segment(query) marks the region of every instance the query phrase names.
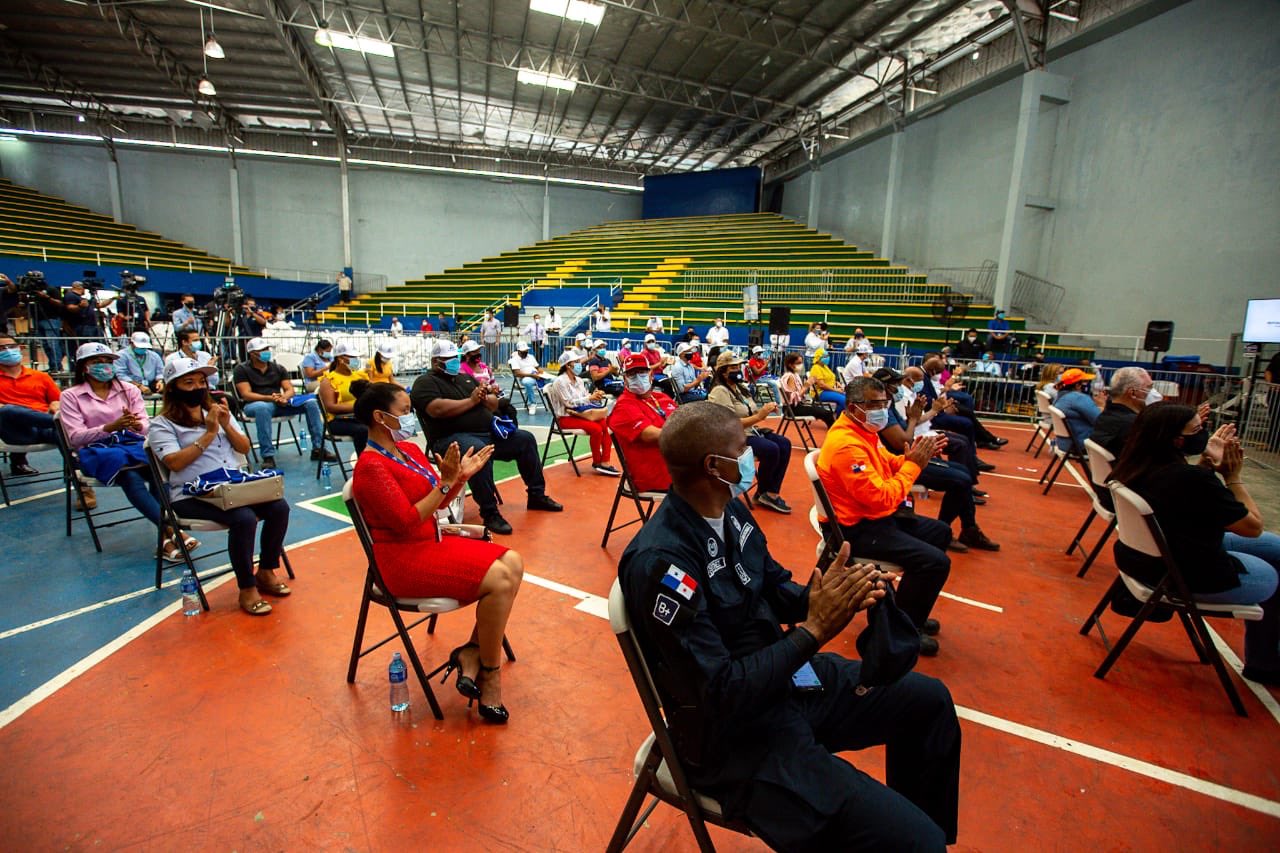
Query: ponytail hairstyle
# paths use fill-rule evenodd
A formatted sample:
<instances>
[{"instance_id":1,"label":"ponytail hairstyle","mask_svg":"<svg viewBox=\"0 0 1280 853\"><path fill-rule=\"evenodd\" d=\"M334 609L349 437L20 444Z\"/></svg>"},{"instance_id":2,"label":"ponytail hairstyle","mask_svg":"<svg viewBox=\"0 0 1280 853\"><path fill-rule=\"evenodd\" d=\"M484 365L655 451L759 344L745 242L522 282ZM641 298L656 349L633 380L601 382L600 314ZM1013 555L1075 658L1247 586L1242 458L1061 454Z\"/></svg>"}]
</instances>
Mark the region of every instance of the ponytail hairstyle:
<instances>
[{"instance_id":1,"label":"ponytail hairstyle","mask_svg":"<svg viewBox=\"0 0 1280 853\"><path fill-rule=\"evenodd\" d=\"M355 398L353 413L355 420L367 426L371 426L374 411L387 411L398 395L406 390L399 385L387 382L372 382L365 379L360 379L351 383L350 392Z\"/></svg>"},{"instance_id":2,"label":"ponytail hairstyle","mask_svg":"<svg viewBox=\"0 0 1280 853\"><path fill-rule=\"evenodd\" d=\"M380 374L383 370L383 365L387 360L382 356L381 352L375 352L374 360L375 364L375 372Z\"/></svg>"}]
</instances>

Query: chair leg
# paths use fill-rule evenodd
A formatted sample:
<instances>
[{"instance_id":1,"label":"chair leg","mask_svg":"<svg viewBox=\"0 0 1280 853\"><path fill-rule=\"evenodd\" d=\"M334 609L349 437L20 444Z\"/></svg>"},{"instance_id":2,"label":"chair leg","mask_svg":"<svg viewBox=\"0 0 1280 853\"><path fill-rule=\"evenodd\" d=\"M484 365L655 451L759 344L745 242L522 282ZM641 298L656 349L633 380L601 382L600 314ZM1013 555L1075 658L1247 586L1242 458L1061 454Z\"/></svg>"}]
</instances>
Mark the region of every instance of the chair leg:
<instances>
[{"instance_id":1,"label":"chair leg","mask_svg":"<svg viewBox=\"0 0 1280 853\"><path fill-rule=\"evenodd\" d=\"M1209 657L1209 662L1213 667L1225 692L1233 708L1239 716L1248 717L1247 711L1234 685L1222 659L1208 632L1208 628L1199 612L1194 609L1194 601L1190 605L1192 611L1189 617L1200 636L1202 645Z\"/></svg>"},{"instance_id":2,"label":"chair leg","mask_svg":"<svg viewBox=\"0 0 1280 853\"><path fill-rule=\"evenodd\" d=\"M1162 588L1158 587L1131 622L1121 637L1095 673L1095 677L1103 679L1121 654L1156 607L1161 595Z\"/></svg>"},{"instance_id":3,"label":"chair leg","mask_svg":"<svg viewBox=\"0 0 1280 853\"><path fill-rule=\"evenodd\" d=\"M648 809L644 817L640 817L640 811L661 759L661 754L655 743L646 757L641 770L635 780L606 849L607 853L620 853L628 844L653 808ZM655 797L654 806L658 803Z\"/></svg>"},{"instance_id":4,"label":"chair leg","mask_svg":"<svg viewBox=\"0 0 1280 853\"><path fill-rule=\"evenodd\" d=\"M610 535L613 530L613 525L620 503L622 496L622 489L620 485L616 492L601 543L601 548L606 548Z\"/></svg>"},{"instance_id":5,"label":"chair leg","mask_svg":"<svg viewBox=\"0 0 1280 853\"><path fill-rule=\"evenodd\" d=\"M371 580L366 574L366 580L357 622L347 677L347 683L354 683L360 657L360 652L366 625L370 602L371 588Z\"/></svg>"},{"instance_id":6,"label":"chair leg","mask_svg":"<svg viewBox=\"0 0 1280 853\"><path fill-rule=\"evenodd\" d=\"M1042 486L1060 460L1057 455L1051 455L1048 465L1041 475L1038 482Z\"/></svg>"},{"instance_id":7,"label":"chair leg","mask_svg":"<svg viewBox=\"0 0 1280 853\"><path fill-rule=\"evenodd\" d=\"M180 533L174 538L186 565L194 577L198 596L201 602L203 610L207 612L211 609L204 591L202 580L187 547L185 537L181 535L181 531L176 522L171 526Z\"/></svg>"},{"instance_id":8,"label":"chair leg","mask_svg":"<svg viewBox=\"0 0 1280 853\"><path fill-rule=\"evenodd\" d=\"M9 463L8 454L0 454L0 494L6 507L10 506L11 502L7 487L3 473L3 468Z\"/></svg>"},{"instance_id":9,"label":"chair leg","mask_svg":"<svg viewBox=\"0 0 1280 853\"><path fill-rule=\"evenodd\" d=\"M1185 611L1180 609L1178 612L1179 619L1192 644L1200 663L1205 664L1210 663L1210 657L1195 629L1189 616Z\"/></svg>"},{"instance_id":10,"label":"chair leg","mask_svg":"<svg viewBox=\"0 0 1280 853\"><path fill-rule=\"evenodd\" d=\"M1049 440L1049 436L1046 436L1041 439L1035 453L1033 456L1034 459L1038 459L1041 453L1045 448Z\"/></svg>"},{"instance_id":11,"label":"chair leg","mask_svg":"<svg viewBox=\"0 0 1280 853\"><path fill-rule=\"evenodd\" d=\"M1046 484L1042 494L1047 495L1054 484L1065 468L1069 463L1068 457L1061 457L1060 463Z\"/></svg>"},{"instance_id":12,"label":"chair leg","mask_svg":"<svg viewBox=\"0 0 1280 853\"><path fill-rule=\"evenodd\" d=\"M1078 573L1076 577L1083 578L1100 553L1104 545L1116 528L1116 522L1112 520L1085 561Z\"/></svg>"},{"instance_id":13,"label":"chair leg","mask_svg":"<svg viewBox=\"0 0 1280 853\"><path fill-rule=\"evenodd\" d=\"M337 463L341 474L344 480L349 479L348 469L338 442L331 434L330 439L330 443L333 449L333 453L337 458ZM324 461L322 457L319 461L322 465Z\"/></svg>"},{"instance_id":14,"label":"chair leg","mask_svg":"<svg viewBox=\"0 0 1280 853\"><path fill-rule=\"evenodd\" d=\"M281 558L286 569L287 575L290 579L297 579L293 569L286 550L282 548L281 553Z\"/></svg>"},{"instance_id":15,"label":"chair leg","mask_svg":"<svg viewBox=\"0 0 1280 853\"><path fill-rule=\"evenodd\" d=\"M431 613L427 621L427 631L428 635L433 635L435 630L438 617L437 613Z\"/></svg>"},{"instance_id":16,"label":"chair leg","mask_svg":"<svg viewBox=\"0 0 1280 853\"><path fill-rule=\"evenodd\" d=\"M1092 628L1094 624L1098 624L1101 616L1119 590L1123 583L1118 574L1114 581L1104 594L1080 630L1079 634L1087 636Z\"/></svg>"},{"instance_id":17,"label":"chair leg","mask_svg":"<svg viewBox=\"0 0 1280 853\"><path fill-rule=\"evenodd\" d=\"M1083 524L1080 528L1068 547L1065 552L1066 555L1071 555L1075 548L1080 545L1082 539L1092 522L1097 516L1096 509L1091 508Z\"/></svg>"},{"instance_id":18,"label":"chair leg","mask_svg":"<svg viewBox=\"0 0 1280 853\"><path fill-rule=\"evenodd\" d=\"M503 648L508 662L514 662L517 660L513 650L505 634L504 634L502 642Z\"/></svg>"},{"instance_id":19,"label":"chair leg","mask_svg":"<svg viewBox=\"0 0 1280 853\"><path fill-rule=\"evenodd\" d=\"M429 682L429 677L423 667L404 622L398 610L392 606L390 612L408 656L418 677L434 716L438 720L443 720L443 714Z\"/></svg>"},{"instance_id":20,"label":"chair leg","mask_svg":"<svg viewBox=\"0 0 1280 853\"><path fill-rule=\"evenodd\" d=\"M812 432L811 424L807 422L803 422L798 426L798 431L802 430L802 446L807 454L813 450L818 449L819 445L815 437ZM807 444L804 436L807 435Z\"/></svg>"},{"instance_id":21,"label":"chair leg","mask_svg":"<svg viewBox=\"0 0 1280 853\"><path fill-rule=\"evenodd\" d=\"M576 442L579 437L575 434L570 437L566 437L562 432L561 437L562 442L565 446L568 457L576 476L581 477L581 473L576 462Z\"/></svg>"},{"instance_id":22,"label":"chair leg","mask_svg":"<svg viewBox=\"0 0 1280 853\"><path fill-rule=\"evenodd\" d=\"M1037 427L1031 436L1029 442L1023 452L1029 452L1040 434L1040 428L1038 425Z\"/></svg>"}]
</instances>

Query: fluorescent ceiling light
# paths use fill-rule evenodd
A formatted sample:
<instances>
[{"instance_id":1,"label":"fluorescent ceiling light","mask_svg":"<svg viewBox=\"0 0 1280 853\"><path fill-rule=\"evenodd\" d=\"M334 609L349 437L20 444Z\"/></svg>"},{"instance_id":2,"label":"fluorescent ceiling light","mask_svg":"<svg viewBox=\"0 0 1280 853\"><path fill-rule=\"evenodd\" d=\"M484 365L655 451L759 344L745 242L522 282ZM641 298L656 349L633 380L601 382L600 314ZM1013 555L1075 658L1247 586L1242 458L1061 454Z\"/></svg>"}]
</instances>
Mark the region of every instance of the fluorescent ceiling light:
<instances>
[{"instance_id":1,"label":"fluorescent ceiling light","mask_svg":"<svg viewBox=\"0 0 1280 853\"><path fill-rule=\"evenodd\" d=\"M209 58L217 59L221 59L225 58L225 52L214 36L210 35L204 45L204 55Z\"/></svg>"},{"instance_id":2,"label":"fluorescent ceiling light","mask_svg":"<svg viewBox=\"0 0 1280 853\"><path fill-rule=\"evenodd\" d=\"M1049 11L1049 16L1073 23L1079 23L1079 17L1071 14L1057 11Z\"/></svg>"},{"instance_id":3,"label":"fluorescent ceiling light","mask_svg":"<svg viewBox=\"0 0 1280 853\"><path fill-rule=\"evenodd\" d=\"M919 85L912 85L908 88L914 91L926 94L934 95L938 94L937 90L930 89Z\"/></svg>"},{"instance_id":4,"label":"fluorescent ceiling light","mask_svg":"<svg viewBox=\"0 0 1280 853\"><path fill-rule=\"evenodd\" d=\"M202 77L198 83L197 89L199 93L208 96L214 96L217 94L215 86L212 83L207 77Z\"/></svg>"},{"instance_id":5,"label":"fluorescent ceiling light","mask_svg":"<svg viewBox=\"0 0 1280 853\"><path fill-rule=\"evenodd\" d=\"M530 0L530 10L562 17L571 21L577 21L599 27L605 11L604 5L576 0Z\"/></svg>"},{"instance_id":6,"label":"fluorescent ceiling light","mask_svg":"<svg viewBox=\"0 0 1280 853\"><path fill-rule=\"evenodd\" d=\"M557 75L540 72L529 69L519 69L518 74L518 82L533 85L540 85L550 88L559 89L571 92L576 89L577 81L573 79Z\"/></svg>"},{"instance_id":7,"label":"fluorescent ceiling light","mask_svg":"<svg viewBox=\"0 0 1280 853\"><path fill-rule=\"evenodd\" d=\"M338 48L390 58L394 58L394 48L391 43L384 41L367 37L336 32L323 25L315 31L314 41L319 45L332 48Z\"/></svg>"},{"instance_id":8,"label":"fluorescent ceiling light","mask_svg":"<svg viewBox=\"0 0 1280 853\"><path fill-rule=\"evenodd\" d=\"M14 143L20 141L18 137L14 135L10 134L0 134L0 143Z\"/></svg>"}]
</instances>

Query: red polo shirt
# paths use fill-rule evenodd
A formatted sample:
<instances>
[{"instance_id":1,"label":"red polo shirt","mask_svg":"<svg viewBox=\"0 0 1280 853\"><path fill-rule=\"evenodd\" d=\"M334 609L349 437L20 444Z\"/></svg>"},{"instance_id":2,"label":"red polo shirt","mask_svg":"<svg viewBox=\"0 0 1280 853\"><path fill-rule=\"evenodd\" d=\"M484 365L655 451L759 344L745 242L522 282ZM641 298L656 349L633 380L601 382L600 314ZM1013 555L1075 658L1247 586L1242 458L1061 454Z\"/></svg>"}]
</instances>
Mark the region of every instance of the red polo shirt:
<instances>
[{"instance_id":1,"label":"red polo shirt","mask_svg":"<svg viewBox=\"0 0 1280 853\"><path fill-rule=\"evenodd\" d=\"M48 412L51 403L58 401L60 397L60 389L47 373L23 367L16 379L0 371L0 405L17 405L41 412Z\"/></svg>"},{"instance_id":2,"label":"red polo shirt","mask_svg":"<svg viewBox=\"0 0 1280 853\"><path fill-rule=\"evenodd\" d=\"M656 443L641 443L638 436L649 426L663 427L667 417L677 408L671 397L655 390L643 399L626 389L620 396L608 420L609 429L617 436L625 457L626 465L637 488L642 491L666 491L671 485L670 475Z\"/></svg>"}]
</instances>

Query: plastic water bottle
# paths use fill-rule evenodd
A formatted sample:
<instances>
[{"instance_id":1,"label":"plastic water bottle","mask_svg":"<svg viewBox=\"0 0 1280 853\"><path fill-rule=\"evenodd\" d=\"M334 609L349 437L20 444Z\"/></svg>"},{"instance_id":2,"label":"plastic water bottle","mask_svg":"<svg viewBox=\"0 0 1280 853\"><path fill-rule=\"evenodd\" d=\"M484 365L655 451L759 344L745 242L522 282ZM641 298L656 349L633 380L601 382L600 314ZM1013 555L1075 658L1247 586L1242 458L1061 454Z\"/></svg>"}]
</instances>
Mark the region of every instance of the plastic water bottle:
<instances>
[{"instance_id":1,"label":"plastic water bottle","mask_svg":"<svg viewBox=\"0 0 1280 853\"><path fill-rule=\"evenodd\" d=\"M407 710L410 705L407 683L407 670L399 652L395 652L388 669L390 688L390 707L393 712L402 712Z\"/></svg>"},{"instance_id":2,"label":"plastic water bottle","mask_svg":"<svg viewBox=\"0 0 1280 853\"><path fill-rule=\"evenodd\" d=\"M194 616L201 613L202 607L197 589L196 579L188 566L183 572L180 583L182 598L182 609L185 616Z\"/></svg>"},{"instance_id":3,"label":"plastic water bottle","mask_svg":"<svg viewBox=\"0 0 1280 853\"><path fill-rule=\"evenodd\" d=\"M299 446L301 451L305 452L309 450L308 435L306 427L302 426L298 435Z\"/></svg>"},{"instance_id":4,"label":"plastic water bottle","mask_svg":"<svg viewBox=\"0 0 1280 853\"><path fill-rule=\"evenodd\" d=\"M325 491L331 491L333 487L331 472L331 464L326 462L322 465L321 474L322 485Z\"/></svg>"}]
</instances>

